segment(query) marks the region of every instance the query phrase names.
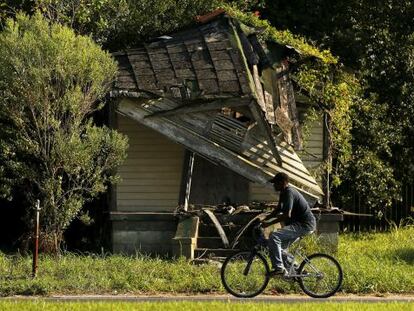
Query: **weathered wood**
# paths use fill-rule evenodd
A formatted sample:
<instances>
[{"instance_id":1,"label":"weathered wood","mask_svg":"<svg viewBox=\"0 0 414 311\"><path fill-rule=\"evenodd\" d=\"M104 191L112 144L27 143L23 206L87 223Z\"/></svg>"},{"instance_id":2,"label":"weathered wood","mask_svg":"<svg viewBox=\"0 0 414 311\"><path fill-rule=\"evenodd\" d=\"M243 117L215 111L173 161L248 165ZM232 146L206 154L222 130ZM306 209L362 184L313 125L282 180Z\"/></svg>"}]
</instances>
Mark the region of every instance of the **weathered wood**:
<instances>
[{"instance_id":1,"label":"weathered wood","mask_svg":"<svg viewBox=\"0 0 414 311\"><path fill-rule=\"evenodd\" d=\"M166 69L172 70L171 69L172 67L170 61L168 59L163 61L156 61L151 59L152 63L152 66L154 70L157 70L161 72Z\"/></svg>"},{"instance_id":2,"label":"weathered wood","mask_svg":"<svg viewBox=\"0 0 414 311\"><path fill-rule=\"evenodd\" d=\"M291 121L289 113L290 108L289 107L290 102L289 99L289 84L288 77L286 69L287 68L283 61L276 69L278 76L278 83L280 103L280 110L276 111L276 119L279 126L283 131L285 140L290 144L292 144L292 126L294 125ZM290 130L287 125L290 123ZM291 122L287 122L287 118L289 121ZM282 116L284 113L285 117Z\"/></svg>"},{"instance_id":3,"label":"weathered wood","mask_svg":"<svg viewBox=\"0 0 414 311\"><path fill-rule=\"evenodd\" d=\"M222 60L231 60L231 57L229 53L232 50L222 50L216 51L218 50L214 50L210 51L210 56L213 61Z\"/></svg>"},{"instance_id":4,"label":"weathered wood","mask_svg":"<svg viewBox=\"0 0 414 311\"><path fill-rule=\"evenodd\" d=\"M214 60L213 62L216 69L217 70L232 70L234 69L234 65L232 61L230 60Z\"/></svg>"},{"instance_id":5,"label":"weathered wood","mask_svg":"<svg viewBox=\"0 0 414 311\"><path fill-rule=\"evenodd\" d=\"M222 240L224 247L227 248L229 247L229 242L227 237L221 225L216 217L211 210L205 210L204 211L208 216L215 226Z\"/></svg>"},{"instance_id":6,"label":"weathered wood","mask_svg":"<svg viewBox=\"0 0 414 311\"><path fill-rule=\"evenodd\" d=\"M286 74L285 80L287 96L287 100L289 115L289 117L292 122L292 139L295 150L299 150L303 149L303 141L300 123L299 122L297 107L296 108L295 94L292 82L288 74ZM283 62L282 67L284 71L290 71L287 63Z\"/></svg>"},{"instance_id":7,"label":"weathered wood","mask_svg":"<svg viewBox=\"0 0 414 311\"><path fill-rule=\"evenodd\" d=\"M240 89L239 82L237 81L220 81L219 83L220 91L224 93L231 93L236 94L240 93Z\"/></svg>"},{"instance_id":8,"label":"weathered wood","mask_svg":"<svg viewBox=\"0 0 414 311\"><path fill-rule=\"evenodd\" d=\"M207 43L208 49L211 50L225 50L229 48L231 48L230 41L228 40L224 40L220 42L211 42Z\"/></svg>"},{"instance_id":9,"label":"weathered wood","mask_svg":"<svg viewBox=\"0 0 414 311\"><path fill-rule=\"evenodd\" d=\"M215 68L213 64L208 60L197 60L192 62L193 67L197 70L208 69L213 69Z\"/></svg>"},{"instance_id":10,"label":"weathered wood","mask_svg":"<svg viewBox=\"0 0 414 311\"><path fill-rule=\"evenodd\" d=\"M164 111L156 112L150 115L146 116L146 118L151 117L161 117L174 115L178 114L182 114L205 111L216 110L220 109L224 107L236 107L243 106L247 105L250 101L243 99L236 98L234 99L222 100L218 100L211 102L205 102L193 104L187 104L179 106L170 110Z\"/></svg>"},{"instance_id":11,"label":"weathered wood","mask_svg":"<svg viewBox=\"0 0 414 311\"><path fill-rule=\"evenodd\" d=\"M272 135L271 130L268 124L265 120L263 114L263 113L255 102L249 103L249 107L256 121L261 128L269 144L269 146L274 156L278 163L278 164L282 166L282 160L278 151Z\"/></svg>"},{"instance_id":12,"label":"weathered wood","mask_svg":"<svg viewBox=\"0 0 414 311\"><path fill-rule=\"evenodd\" d=\"M139 68L134 66L134 64L133 63L132 67L137 74L138 74L137 77L139 80L141 76L154 76L154 70L148 66L147 68Z\"/></svg>"},{"instance_id":13,"label":"weathered wood","mask_svg":"<svg viewBox=\"0 0 414 311\"><path fill-rule=\"evenodd\" d=\"M264 96L262 85L260 81L260 77L259 77L257 65L253 65L252 75L255 86L255 93L257 97L257 102L262 110L265 111L266 111L265 101Z\"/></svg>"},{"instance_id":14,"label":"weathered wood","mask_svg":"<svg viewBox=\"0 0 414 311\"><path fill-rule=\"evenodd\" d=\"M169 53L173 54L174 53L180 53L188 51L183 43L178 43L178 44L171 45L173 44L168 44L166 47Z\"/></svg>"},{"instance_id":15,"label":"weathered wood","mask_svg":"<svg viewBox=\"0 0 414 311\"><path fill-rule=\"evenodd\" d=\"M238 86L234 89L238 90L239 89L238 78L236 72L233 70L217 70L216 73L217 77L220 82L235 81L236 81L237 85Z\"/></svg>"},{"instance_id":16,"label":"weathered wood","mask_svg":"<svg viewBox=\"0 0 414 311\"><path fill-rule=\"evenodd\" d=\"M139 70L140 69L152 69L151 65L149 61L150 60L146 60L136 61L131 60L131 66Z\"/></svg>"},{"instance_id":17,"label":"weathered wood","mask_svg":"<svg viewBox=\"0 0 414 311\"><path fill-rule=\"evenodd\" d=\"M130 101L124 100L118 105L118 111L159 132L178 143L182 144L189 149L198 153L217 163L229 168L235 172L251 180L265 185L269 179L278 171L285 170L276 164L274 168L267 168L253 162L241 154L228 149L202 135L202 130L206 126L201 124L198 128L198 132L189 129L190 124L174 121L164 117L161 123L159 119L147 118L143 117L149 113L146 110L141 108ZM315 193L322 193L319 186L306 184L303 189L298 189L304 193L308 193L308 188ZM293 174L292 183L296 182L300 184L301 179L297 179ZM316 195L309 194L310 196L319 197ZM187 120L192 122L192 119Z\"/></svg>"},{"instance_id":18,"label":"weathered wood","mask_svg":"<svg viewBox=\"0 0 414 311\"><path fill-rule=\"evenodd\" d=\"M217 82L215 79L211 79L205 80L199 79L199 82L198 80L200 90L205 91L207 94L216 93L219 91L219 87Z\"/></svg>"},{"instance_id":19,"label":"weathered wood","mask_svg":"<svg viewBox=\"0 0 414 311\"><path fill-rule=\"evenodd\" d=\"M205 137L195 132L191 132L184 127L174 123L166 118L163 119L164 122L150 118L144 118L148 113L148 112L128 100L123 100L118 106L117 111L122 114L132 118L141 123L161 133L167 137L185 146L189 149L197 152L207 157L215 162L219 163L235 171L249 179L264 184L273 174L257 166L242 158L237 154L210 141Z\"/></svg>"},{"instance_id":20,"label":"weathered wood","mask_svg":"<svg viewBox=\"0 0 414 311\"><path fill-rule=\"evenodd\" d=\"M192 64L189 62L180 62L178 63L174 63L174 67L176 70L179 69L189 69L193 68Z\"/></svg>"},{"instance_id":21,"label":"weathered wood","mask_svg":"<svg viewBox=\"0 0 414 311\"><path fill-rule=\"evenodd\" d=\"M248 194L249 182L246 178L223 166L215 164L208 160L197 155L195 161L190 199L190 204L211 205L216 205L221 204L224 202L229 202L232 204L244 204L248 202Z\"/></svg>"},{"instance_id":22,"label":"weathered wood","mask_svg":"<svg viewBox=\"0 0 414 311\"><path fill-rule=\"evenodd\" d=\"M121 88L127 90L132 90L137 89L137 86L135 82L133 81L125 82L127 81L120 82L122 81L117 81L119 82L115 82L115 88Z\"/></svg>"}]
</instances>

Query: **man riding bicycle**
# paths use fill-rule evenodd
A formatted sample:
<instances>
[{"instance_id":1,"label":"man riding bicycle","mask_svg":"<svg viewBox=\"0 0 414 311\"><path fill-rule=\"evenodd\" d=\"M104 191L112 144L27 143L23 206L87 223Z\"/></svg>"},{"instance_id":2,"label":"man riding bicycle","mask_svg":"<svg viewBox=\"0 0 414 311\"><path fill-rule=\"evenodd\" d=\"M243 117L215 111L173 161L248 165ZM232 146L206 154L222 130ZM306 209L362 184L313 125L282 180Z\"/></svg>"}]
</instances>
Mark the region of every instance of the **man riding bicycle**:
<instances>
[{"instance_id":1,"label":"man riding bicycle","mask_svg":"<svg viewBox=\"0 0 414 311\"><path fill-rule=\"evenodd\" d=\"M271 233L268 240L268 246L273 269L270 273L271 276L288 274L283 261L282 254L282 250L286 249L290 244L298 238L312 233L316 228L316 220L310 209L309 205L303 196L295 189L289 185L289 178L287 174L283 173L278 173L269 181L273 184L275 191L280 191L279 203L272 213L263 221L264 225L270 222L270 219L276 217L279 221L284 222L285 226Z\"/></svg>"}]
</instances>

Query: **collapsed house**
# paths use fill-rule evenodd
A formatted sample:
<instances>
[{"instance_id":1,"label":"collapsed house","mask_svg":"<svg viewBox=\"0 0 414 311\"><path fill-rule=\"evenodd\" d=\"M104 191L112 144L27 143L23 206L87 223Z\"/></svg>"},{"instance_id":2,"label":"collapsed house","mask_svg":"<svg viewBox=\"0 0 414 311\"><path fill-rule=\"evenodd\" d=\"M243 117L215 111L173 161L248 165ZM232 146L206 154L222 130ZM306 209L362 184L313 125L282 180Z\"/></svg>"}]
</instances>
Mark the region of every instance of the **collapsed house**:
<instances>
[{"instance_id":1,"label":"collapsed house","mask_svg":"<svg viewBox=\"0 0 414 311\"><path fill-rule=\"evenodd\" d=\"M141 251L162 254L172 254L176 242L191 244L193 249L197 249L198 220L180 221L174 216L175 207L180 206L185 210L195 206L207 207L226 204L248 206L256 199L273 200L277 198L268 181L276 172L285 172L290 176L291 184L313 202L323 195L321 187L295 152L302 149L303 143L298 110L298 95L290 75L290 68L300 56L294 49L272 42L261 42L258 37L258 30L245 26L222 12L202 18L199 24L189 29L156 39L139 47L118 52L113 54L119 65L118 77L111 94L116 102L111 124L129 136L130 146L126 163L118 170L122 180L113 190L111 211L113 251L118 252L130 252ZM318 133L322 144L323 138L321 129ZM322 150L317 161L322 161Z\"/></svg>"}]
</instances>

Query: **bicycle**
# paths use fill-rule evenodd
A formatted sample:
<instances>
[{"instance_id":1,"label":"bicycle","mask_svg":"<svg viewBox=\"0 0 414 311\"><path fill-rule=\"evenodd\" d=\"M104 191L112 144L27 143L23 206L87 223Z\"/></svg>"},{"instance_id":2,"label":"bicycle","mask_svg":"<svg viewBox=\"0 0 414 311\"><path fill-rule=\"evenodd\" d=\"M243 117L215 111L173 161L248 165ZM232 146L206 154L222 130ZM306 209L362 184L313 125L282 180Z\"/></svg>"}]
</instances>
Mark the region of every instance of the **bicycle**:
<instances>
[{"instance_id":1,"label":"bicycle","mask_svg":"<svg viewBox=\"0 0 414 311\"><path fill-rule=\"evenodd\" d=\"M221 277L222 283L226 290L234 296L241 298L251 298L256 296L263 292L269 283L270 278L269 273L270 271L268 261L263 253L263 249L267 249L267 243L262 234L258 236L257 243L251 251L240 251L226 258L221 269ZM315 298L326 298L332 296L340 289L343 279L343 274L342 269L339 263L336 259L329 255L321 253L317 253L307 256L301 253L300 247L298 247L293 254L285 252L285 255L291 259L287 274L281 277L287 281L298 282L301 289L309 296ZM298 257L302 259L301 263L298 267L295 263ZM298 242L301 238L294 240L291 244ZM254 228L262 231L259 225Z\"/></svg>"}]
</instances>

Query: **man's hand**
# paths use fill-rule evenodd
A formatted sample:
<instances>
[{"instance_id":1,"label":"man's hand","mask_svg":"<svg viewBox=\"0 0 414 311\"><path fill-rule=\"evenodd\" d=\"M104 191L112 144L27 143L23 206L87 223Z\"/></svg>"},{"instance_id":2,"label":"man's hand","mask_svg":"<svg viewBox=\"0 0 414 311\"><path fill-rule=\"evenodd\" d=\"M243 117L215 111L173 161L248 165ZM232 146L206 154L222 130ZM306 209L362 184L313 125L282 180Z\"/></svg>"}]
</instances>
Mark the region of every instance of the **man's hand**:
<instances>
[{"instance_id":1,"label":"man's hand","mask_svg":"<svg viewBox=\"0 0 414 311\"><path fill-rule=\"evenodd\" d=\"M263 228L266 228L276 223L278 223L283 222L285 218L283 214L281 214L279 210L275 209L265 217L262 221Z\"/></svg>"}]
</instances>

